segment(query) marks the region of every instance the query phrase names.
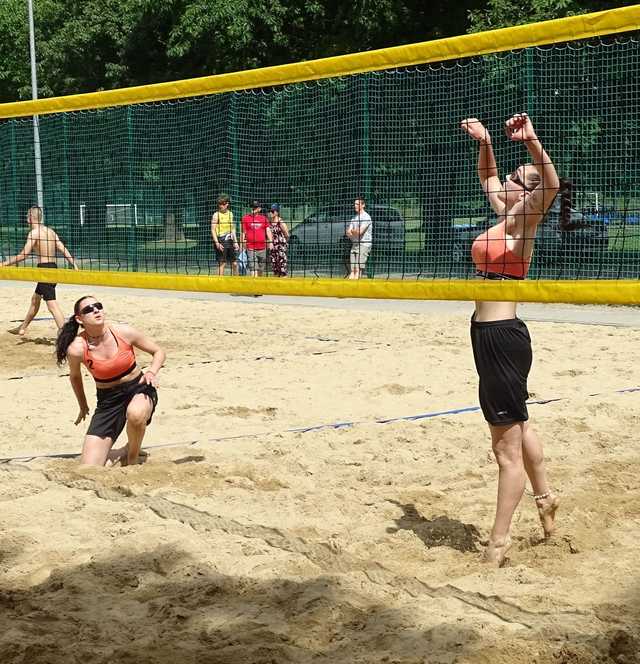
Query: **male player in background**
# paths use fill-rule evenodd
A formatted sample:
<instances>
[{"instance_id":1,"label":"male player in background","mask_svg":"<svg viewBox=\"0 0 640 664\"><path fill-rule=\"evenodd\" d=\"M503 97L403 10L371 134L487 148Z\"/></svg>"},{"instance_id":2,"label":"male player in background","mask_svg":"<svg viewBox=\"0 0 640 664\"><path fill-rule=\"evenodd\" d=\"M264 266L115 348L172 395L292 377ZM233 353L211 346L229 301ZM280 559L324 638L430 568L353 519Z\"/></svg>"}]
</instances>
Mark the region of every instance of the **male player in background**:
<instances>
[{"instance_id":1,"label":"male player in background","mask_svg":"<svg viewBox=\"0 0 640 664\"><path fill-rule=\"evenodd\" d=\"M37 206L31 206L27 214L27 222L31 228L24 247L20 253L1 262L0 267L7 267L24 261L32 252L38 256L37 268L57 268L56 256L59 251L73 267L78 270L78 265L55 231L44 224L42 209ZM11 333L23 336L28 326L39 311L39 309L43 298L59 329L65 324L64 316L56 299L56 284L39 282L32 297L30 306L24 319L18 328L10 330Z\"/></svg>"}]
</instances>

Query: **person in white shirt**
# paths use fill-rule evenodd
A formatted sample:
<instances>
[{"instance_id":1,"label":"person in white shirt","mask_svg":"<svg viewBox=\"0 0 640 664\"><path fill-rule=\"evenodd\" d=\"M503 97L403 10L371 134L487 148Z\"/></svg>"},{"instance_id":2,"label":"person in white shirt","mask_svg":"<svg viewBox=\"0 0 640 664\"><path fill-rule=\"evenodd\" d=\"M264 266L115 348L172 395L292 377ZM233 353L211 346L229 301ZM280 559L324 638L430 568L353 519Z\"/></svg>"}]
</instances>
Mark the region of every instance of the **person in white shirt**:
<instances>
[{"instance_id":1,"label":"person in white shirt","mask_svg":"<svg viewBox=\"0 0 640 664\"><path fill-rule=\"evenodd\" d=\"M359 279L363 272L372 247L372 228L373 224L370 215L365 211L366 201L361 197L355 199L354 204L355 215L351 220L346 232L346 236L351 240L350 264L351 269L348 279Z\"/></svg>"}]
</instances>

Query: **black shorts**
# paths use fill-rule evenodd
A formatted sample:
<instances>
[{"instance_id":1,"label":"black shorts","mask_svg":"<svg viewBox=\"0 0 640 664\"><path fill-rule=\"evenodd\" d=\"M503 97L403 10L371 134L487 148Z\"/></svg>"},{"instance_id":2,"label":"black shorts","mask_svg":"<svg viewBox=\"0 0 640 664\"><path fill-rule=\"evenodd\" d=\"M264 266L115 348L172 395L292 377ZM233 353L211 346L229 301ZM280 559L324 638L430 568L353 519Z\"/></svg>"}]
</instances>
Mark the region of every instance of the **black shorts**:
<instances>
[{"instance_id":1,"label":"black shorts","mask_svg":"<svg viewBox=\"0 0 640 664\"><path fill-rule=\"evenodd\" d=\"M152 401L152 411L147 424L151 422L158 400L157 389L149 384L140 382L140 377L131 381L109 388L97 390L97 402L96 409L88 428L87 435L93 435L103 438L111 438L114 443L125 427L127 407L136 394L146 394Z\"/></svg>"},{"instance_id":2,"label":"black shorts","mask_svg":"<svg viewBox=\"0 0 640 664\"><path fill-rule=\"evenodd\" d=\"M474 313L471 322L471 339L476 368L480 379L479 386L479 396L481 408L485 418L491 425L504 425L528 420L528 412L526 402L528 398L527 380L532 362L531 339L525 323L517 318L487 322L476 322Z\"/></svg>"},{"instance_id":3,"label":"black shorts","mask_svg":"<svg viewBox=\"0 0 640 664\"><path fill-rule=\"evenodd\" d=\"M238 255L235 249L233 239L231 235L227 235L218 238L219 243L222 247L221 251L216 248L217 257L219 262L233 262L237 261Z\"/></svg>"},{"instance_id":4,"label":"black shorts","mask_svg":"<svg viewBox=\"0 0 640 664\"><path fill-rule=\"evenodd\" d=\"M35 291L35 293L41 296L46 301L56 300L56 284L52 283L38 282ZM54 262L46 262L42 263L38 263L37 268L51 268L56 269L58 265Z\"/></svg>"}]
</instances>

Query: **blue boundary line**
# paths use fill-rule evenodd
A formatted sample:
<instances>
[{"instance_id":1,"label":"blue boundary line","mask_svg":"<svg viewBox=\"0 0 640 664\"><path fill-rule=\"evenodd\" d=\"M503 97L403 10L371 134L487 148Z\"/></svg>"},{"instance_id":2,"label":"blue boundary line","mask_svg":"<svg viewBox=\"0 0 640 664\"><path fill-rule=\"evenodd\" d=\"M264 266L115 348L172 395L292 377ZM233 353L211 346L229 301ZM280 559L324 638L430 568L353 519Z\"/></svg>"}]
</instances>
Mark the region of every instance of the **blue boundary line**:
<instances>
[{"instance_id":1,"label":"blue boundary line","mask_svg":"<svg viewBox=\"0 0 640 664\"><path fill-rule=\"evenodd\" d=\"M177 443L161 443L144 446L144 449L158 449L174 447L186 447L202 443L213 443L271 435L279 433L310 433L327 429L336 430L353 427L358 425L371 423L376 424L387 424L405 421L410 422L451 415L465 414L480 411L480 406L468 406L413 415L384 419L337 422L310 426L286 429L278 432L267 432L251 433L207 439L203 441L199 440L184 441ZM22 461L29 462L36 459L65 459L79 457L80 453L55 453L49 454L0 458L0 464L6 464L13 461ZM588 394L588 397L602 396L608 394L626 394L640 392L640 387L631 387L611 391ZM526 405L545 405L562 401L568 401L571 397L555 397L557 398L528 400Z\"/></svg>"}]
</instances>

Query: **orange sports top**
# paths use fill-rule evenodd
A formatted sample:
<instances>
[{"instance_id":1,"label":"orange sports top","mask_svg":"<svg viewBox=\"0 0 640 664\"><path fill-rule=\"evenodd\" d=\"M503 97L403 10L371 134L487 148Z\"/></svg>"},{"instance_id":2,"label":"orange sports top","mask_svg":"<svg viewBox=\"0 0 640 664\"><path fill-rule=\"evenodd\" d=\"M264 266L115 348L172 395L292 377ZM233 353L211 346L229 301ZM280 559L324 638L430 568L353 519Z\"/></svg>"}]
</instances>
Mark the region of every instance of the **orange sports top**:
<instances>
[{"instance_id":1,"label":"orange sports top","mask_svg":"<svg viewBox=\"0 0 640 664\"><path fill-rule=\"evenodd\" d=\"M108 328L116 341L117 347L117 351L115 355L108 359L98 359L90 355L86 333L81 335L85 342L83 362L93 377L97 382L112 382L120 379L133 371L136 366L136 360L134 351L132 345L118 335L110 328Z\"/></svg>"},{"instance_id":2,"label":"orange sports top","mask_svg":"<svg viewBox=\"0 0 640 664\"><path fill-rule=\"evenodd\" d=\"M471 255L477 269L483 276L499 278L525 279L530 266L531 258L526 259L507 248L506 227L506 220L491 227L477 237L472 244Z\"/></svg>"}]
</instances>

